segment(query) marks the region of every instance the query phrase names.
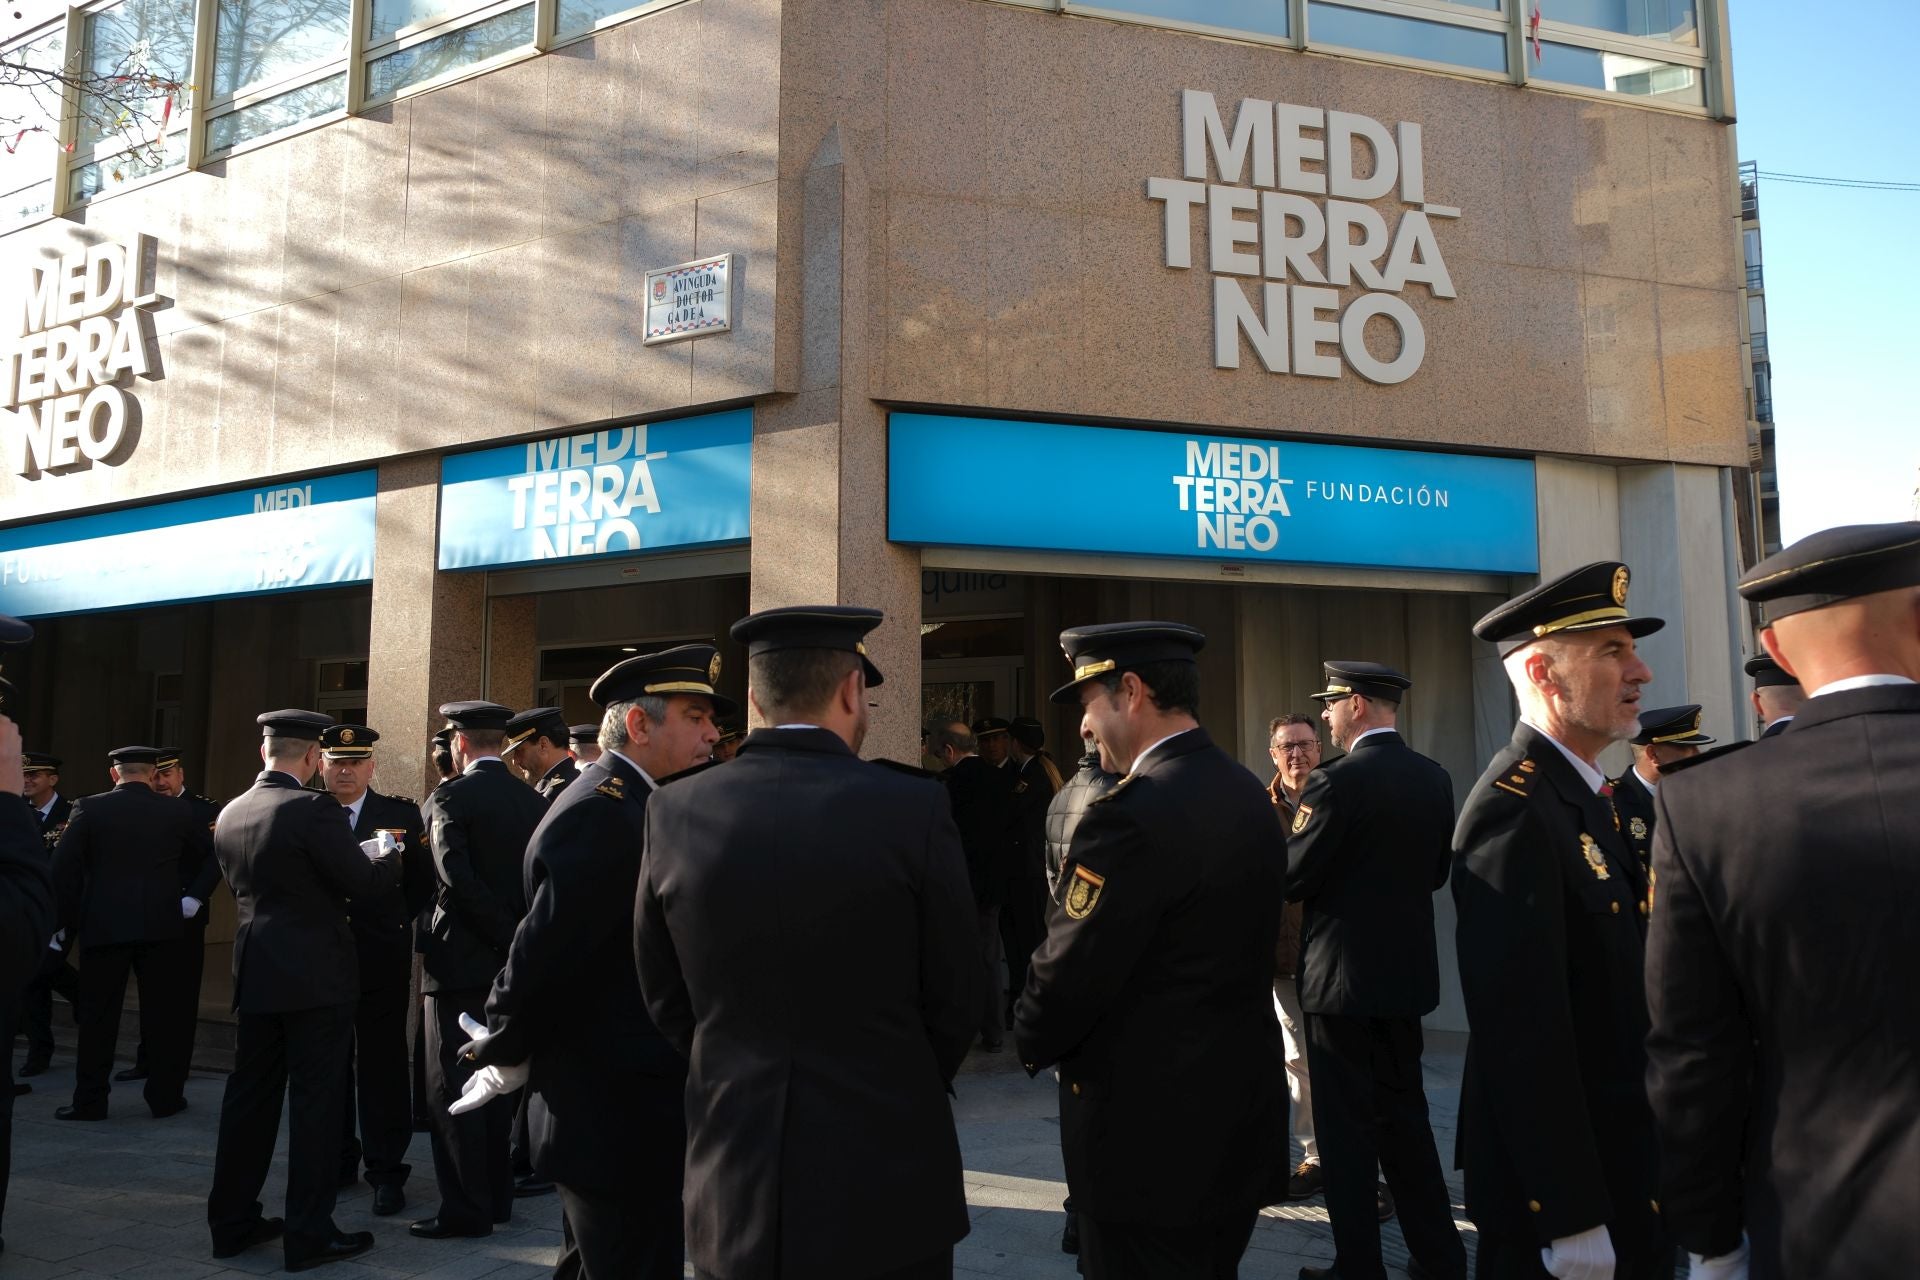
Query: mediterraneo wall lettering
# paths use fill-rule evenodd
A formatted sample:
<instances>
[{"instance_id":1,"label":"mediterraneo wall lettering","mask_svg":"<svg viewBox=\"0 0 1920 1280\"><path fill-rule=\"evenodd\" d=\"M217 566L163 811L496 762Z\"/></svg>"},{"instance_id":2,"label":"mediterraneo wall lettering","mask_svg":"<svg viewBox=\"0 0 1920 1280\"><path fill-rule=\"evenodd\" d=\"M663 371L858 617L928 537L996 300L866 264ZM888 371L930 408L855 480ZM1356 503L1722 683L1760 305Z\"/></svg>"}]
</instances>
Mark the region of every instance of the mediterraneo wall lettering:
<instances>
[{"instance_id":1,"label":"mediterraneo wall lettering","mask_svg":"<svg viewBox=\"0 0 1920 1280\"><path fill-rule=\"evenodd\" d=\"M28 479L83 470L95 464L118 465L130 458L139 436L139 405L125 387L133 375L153 380L161 377L148 310L165 302L148 288L157 247L153 237L141 234L127 241L107 241L26 265L7 283L5 311L0 324L0 431L7 468Z\"/></svg>"},{"instance_id":2,"label":"mediterraneo wall lettering","mask_svg":"<svg viewBox=\"0 0 1920 1280\"><path fill-rule=\"evenodd\" d=\"M1183 178L1149 177L1147 198L1164 203L1165 264L1191 270L1195 221L1205 229L1205 268L1214 276L1214 366L1239 368L1243 340L1272 373L1337 378L1349 368L1376 384L1400 384L1419 370L1426 351L1425 326L1403 295L1415 285L1439 300L1457 297L1434 228L1434 220L1460 217L1460 210L1427 201L1421 125L1400 121L1391 129L1366 115L1247 98L1227 118L1210 92L1183 91ZM1377 319L1392 328L1398 353L1383 360L1367 348L1367 326ZM1391 195L1397 207L1391 220L1376 204Z\"/></svg>"}]
</instances>

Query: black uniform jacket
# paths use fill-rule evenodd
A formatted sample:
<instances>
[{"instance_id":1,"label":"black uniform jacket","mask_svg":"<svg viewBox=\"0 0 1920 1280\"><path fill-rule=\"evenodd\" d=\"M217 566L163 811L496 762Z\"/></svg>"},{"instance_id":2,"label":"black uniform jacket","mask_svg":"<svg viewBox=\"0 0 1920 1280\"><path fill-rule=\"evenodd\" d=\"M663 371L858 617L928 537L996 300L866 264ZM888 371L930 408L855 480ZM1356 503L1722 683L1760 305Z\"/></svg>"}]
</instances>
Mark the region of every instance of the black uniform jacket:
<instances>
[{"instance_id":1,"label":"black uniform jacket","mask_svg":"<svg viewBox=\"0 0 1920 1280\"><path fill-rule=\"evenodd\" d=\"M634 914L650 786L640 771L619 755L607 753L579 773L586 781L561 793L531 838L524 866L528 908L486 1005L490 1031L478 1061L530 1064L528 1121L535 1165L543 1174L569 1188L623 1190L642 1198L678 1197L684 1173L686 1061L655 1027L647 1010L632 960Z\"/></svg>"},{"instance_id":2,"label":"black uniform jacket","mask_svg":"<svg viewBox=\"0 0 1920 1280\"><path fill-rule=\"evenodd\" d=\"M410 799L385 795L368 789L352 831L357 842L374 838L379 829L401 831L401 875L399 883L372 895L354 898L347 908L359 958L363 990L374 990L390 983L397 965L404 983L413 945L413 924L420 911L432 900L434 887L432 850L427 846L420 807Z\"/></svg>"},{"instance_id":3,"label":"black uniform jacket","mask_svg":"<svg viewBox=\"0 0 1920 1280\"><path fill-rule=\"evenodd\" d=\"M1019 778L1014 772L990 765L977 756L965 757L938 776L949 796L952 817L957 827L976 907L982 910L1003 904L1005 896L1004 883L1019 865L1019 841L1013 789Z\"/></svg>"},{"instance_id":4,"label":"black uniform jacket","mask_svg":"<svg viewBox=\"0 0 1920 1280\"><path fill-rule=\"evenodd\" d=\"M1088 806L1073 835L1042 942L1015 1010L1016 1040L1029 1073L1060 1064L1062 1144L1075 1209L1096 1218L1168 1226L1193 1225L1272 1202L1288 1145L1283 1056L1271 987L1285 876L1285 839L1265 788L1197 727L1160 744L1126 780Z\"/></svg>"},{"instance_id":5,"label":"black uniform jacket","mask_svg":"<svg viewBox=\"0 0 1920 1280\"><path fill-rule=\"evenodd\" d=\"M182 800L160 795L145 784L128 782L76 802L52 859L62 921L87 946L163 941L181 937L183 928L180 904L183 883L198 874L210 851L210 836Z\"/></svg>"},{"instance_id":6,"label":"black uniform jacket","mask_svg":"<svg viewBox=\"0 0 1920 1280\"><path fill-rule=\"evenodd\" d=\"M196 793L185 793L178 798L188 807L196 823L204 827L207 834L206 856L196 866L184 860L182 864L182 896L191 896L203 904L187 924L190 930L203 930L209 919L211 895L222 878L218 861L213 852L212 839L221 806L210 798Z\"/></svg>"},{"instance_id":7,"label":"black uniform jacket","mask_svg":"<svg viewBox=\"0 0 1920 1280\"><path fill-rule=\"evenodd\" d=\"M1523 722L1471 791L1455 830L1452 886L1457 909L1456 948L1471 1033L1462 1084L1456 1164L1465 1170L1466 1211L1483 1231L1545 1243L1614 1221L1617 1214L1645 1215L1655 1194L1652 1125L1644 1088L1646 1009L1643 980L1644 886L1606 797L1594 793L1552 740Z\"/></svg>"},{"instance_id":8,"label":"black uniform jacket","mask_svg":"<svg viewBox=\"0 0 1920 1280\"><path fill-rule=\"evenodd\" d=\"M550 768L537 782L535 788L539 795L550 805L581 774L581 769L575 758L569 755Z\"/></svg>"},{"instance_id":9,"label":"black uniform jacket","mask_svg":"<svg viewBox=\"0 0 1920 1280\"><path fill-rule=\"evenodd\" d=\"M342 808L330 794L301 787L291 775L271 769L259 774L253 787L229 803L221 813L214 834L216 852L239 911L234 947L234 1010L241 1015L291 1012L354 1003L360 995L356 952L346 913L347 898L372 896L398 883L401 866L392 855L371 862L358 846Z\"/></svg>"},{"instance_id":10,"label":"black uniform jacket","mask_svg":"<svg viewBox=\"0 0 1920 1280\"><path fill-rule=\"evenodd\" d=\"M54 898L36 812L18 795L0 793L0 1001L12 1002L39 970L51 936L56 931Z\"/></svg>"},{"instance_id":11,"label":"black uniform jacket","mask_svg":"<svg viewBox=\"0 0 1920 1280\"><path fill-rule=\"evenodd\" d=\"M1041 757L1037 753L1017 768L1013 791L1014 823L1016 859L1011 871L1014 878L1040 880L1046 876L1047 814L1054 792Z\"/></svg>"},{"instance_id":12,"label":"black uniform jacket","mask_svg":"<svg viewBox=\"0 0 1920 1280\"><path fill-rule=\"evenodd\" d=\"M426 819L436 875L435 908L423 946L426 992L489 989L504 962L516 928L525 911L524 860L528 842L548 808L538 793L515 778L497 756L472 762L460 776L435 789L426 802Z\"/></svg>"},{"instance_id":13,"label":"black uniform jacket","mask_svg":"<svg viewBox=\"0 0 1920 1280\"><path fill-rule=\"evenodd\" d=\"M636 955L643 989L657 1025L688 1056L686 1218L688 1253L696 1268L723 1277L863 1275L904 1266L948 1246L968 1231L959 1149L946 1091L978 1025L978 935L958 837L940 785L862 761L830 730L798 728L755 730L732 762L670 783L650 800L637 918Z\"/></svg>"},{"instance_id":14,"label":"black uniform jacket","mask_svg":"<svg viewBox=\"0 0 1920 1280\"><path fill-rule=\"evenodd\" d=\"M1638 863L1643 877L1651 866L1651 853L1656 819L1655 815L1654 792L1643 783L1635 770L1630 767L1619 778L1612 781L1614 804L1620 816L1623 834Z\"/></svg>"},{"instance_id":15,"label":"black uniform jacket","mask_svg":"<svg viewBox=\"0 0 1920 1280\"><path fill-rule=\"evenodd\" d=\"M1365 735L1350 752L1310 775L1289 833L1287 898L1305 902L1298 989L1305 1012L1379 1018L1417 1018L1437 1007L1439 992L1432 894L1445 883L1450 867L1454 816L1451 781L1443 766L1411 749L1396 731Z\"/></svg>"},{"instance_id":16,"label":"black uniform jacket","mask_svg":"<svg viewBox=\"0 0 1920 1280\"><path fill-rule=\"evenodd\" d=\"M1691 1251L1714 1256L1735 1247L1743 1226L1750 1238L1752 1280L1796 1280L1824 1276L1882 1280L1920 1276L1920 901L1920 686L1894 686L1838 692L1809 699L1784 733L1663 781L1654 855L1655 880L1646 985L1653 1018L1648 1083L1662 1144L1662 1203L1671 1232Z\"/></svg>"}]
</instances>

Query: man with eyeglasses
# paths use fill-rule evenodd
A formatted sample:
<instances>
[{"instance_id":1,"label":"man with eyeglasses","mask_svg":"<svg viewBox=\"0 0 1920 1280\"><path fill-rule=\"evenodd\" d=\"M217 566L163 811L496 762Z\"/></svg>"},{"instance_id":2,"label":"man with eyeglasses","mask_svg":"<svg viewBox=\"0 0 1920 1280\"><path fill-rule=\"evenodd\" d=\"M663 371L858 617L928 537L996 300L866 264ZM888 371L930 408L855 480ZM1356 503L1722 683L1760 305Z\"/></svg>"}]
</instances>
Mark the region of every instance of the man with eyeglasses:
<instances>
[{"instance_id":1,"label":"man with eyeglasses","mask_svg":"<svg viewBox=\"0 0 1920 1280\"><path fill-rule=\"evenodd\" d=\"M1322 1190L1320 1158L1312 1119L1310 1079L1306 1058L1304 1017L1300 1008L1296 979L1299 961L1303 902L1287 902L1283 910L1273 986L1282 1031L1289 1093L1292 1104L1292 1137L1302 1145L1302 1159L1288 1180L1288 1199L1308 1199ZM1310 773L1320 765L1322 749L1313 718L1293 712L1271 720L1269 755L1277 771L1268 789L1283 829L1290 829Z\"/></svg>"}]
</instances>

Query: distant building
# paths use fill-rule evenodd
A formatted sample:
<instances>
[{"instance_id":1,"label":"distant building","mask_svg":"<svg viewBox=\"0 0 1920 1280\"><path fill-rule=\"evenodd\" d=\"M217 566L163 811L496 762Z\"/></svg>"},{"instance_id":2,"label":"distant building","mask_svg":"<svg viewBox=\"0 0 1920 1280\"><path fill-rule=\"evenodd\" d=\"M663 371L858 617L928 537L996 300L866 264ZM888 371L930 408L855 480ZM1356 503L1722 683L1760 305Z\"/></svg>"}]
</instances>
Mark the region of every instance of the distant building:
<instances>
[{"instance_id":1,"label":"distant building","mask_svg":"<svg viewBox=\"0 0 1920 1280\"><path fill-rule=\"evenodd\" d=\"M1743 546L1761 557L1781 549L1778 477L1759 201L1757 162L1747 161L1739 166L1745 304L1744 319L1747 332L1748 364L1749 447L1752 493L1748 501L1740 502Z\"/></svg>"}]
</instances>

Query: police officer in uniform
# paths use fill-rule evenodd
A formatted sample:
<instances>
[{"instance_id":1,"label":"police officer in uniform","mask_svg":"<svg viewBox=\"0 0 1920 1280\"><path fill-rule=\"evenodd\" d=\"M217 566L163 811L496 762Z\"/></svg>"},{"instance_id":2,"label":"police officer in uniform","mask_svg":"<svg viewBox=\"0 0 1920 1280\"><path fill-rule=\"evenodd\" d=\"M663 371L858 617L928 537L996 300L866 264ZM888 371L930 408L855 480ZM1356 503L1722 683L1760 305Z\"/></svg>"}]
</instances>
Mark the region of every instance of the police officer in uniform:
<instances>
[{"instance_id":1,"label":"police officer in uniform","mask_svg":"<svg viewBox=\"0 0 1920 1280\"><path fill-rule=\"evenodd\" d=\"M1830 528L1758 563L1739 583L1740 595L1763 606L1765 648L1810 695L1783 733L1675 773L1659 788L1654 848L1655 898L1647 950L1647 990L1652 1016L1649 1087L1662 1149L1662 1204L1674 1235L1693 1255L1693 1275L1716 1278L1893 1280L1920 1275L1920 973L1920 834L1920 522Z\"/></svg>"},{"instance_id":2,"label":"police officer in uniform","mask_svg":"<svg viewBox=\"0 0 1920 1280\"><path fill-rule=\"evenodd\" d=\"M559 708L537 707L516 714L507 723L501 756L550 804L578 776L580 769L568 748L569 728Z\"/></svg>"},{"instance_id":3,"label":"police officer in uniform","mask_svg":"<svg viewBox=\"0 0 1920 1280\"><path fill-rule=\"evenodd\" d=\"M1288 1122L1283 1059L1270 979L1285 885L1285 838L1264 787L1212 741L1197 721L1199 630L1176 623L1132 622L1071 628L1060 637L1075 678L1052 695L1055 704L1075 705L1124 781L1090 805L1074 833L1047 928L1016 1009L1015 1032L1029 1073L1059 1064L1062 1148L1079 1227L1080 1262L1087 1277L1234 1276L1260 1207L1284 1198Z\"/></svg>"},{"instance_id":4,"label":"police officer in uniform","mask_svg":"<svg viewBox=\"0 0 1920 1280\"><path fill-rule=\"evenodd\" d=\"M169 986L185 921L204 904L181 894L182 882L196 878L210 853L210 835L182 802L156 794L151 785L158 748L131 746L111 751L114 790L78 800L55 851L52 869L63 919L81 943L78 989L79 1042L73 1103L55 1110L58 1120L105 1120L114 1049L130 970L139 979L141 1033L153 1060L143 1094L152 1113L160 1119L185 1109L183 1090L189 1066L192 1021Z\"/></svg>"},{"instance_id":5,"label":"police officer in uniform","mask_svg":"<svg viewBox=\"0 0 1920 1280\"><path fill-rule=\"evenodd\" d=\"M946 1092L977 1025L973 904L956 829L938 783L857 757L867 726L868 690L882 683L862 640L882 620L879 611L847 606L799 606L751 614L730 630L749 654L749 696L760 722L734 761L669 784L649 801L635 940L641 984L655 1024L690 1061L685 1236L696 1276L905 1279L951 1275L953 1243L969 1230L959 1148Z\"/></svg>"},{"instance_id":6,"label":"police officer in uniform","mask_svg":"<svg viewBox=\"0 0 1920 1280\"><path fill-rule=\"evenodd\" d=\"M1655 796L1666 769L1698 756L1703 748L1714 745L1718 740L1700 730L1701 706L1689 704L1640 712L1640 731L1630 739L1634 758L1631 767L1611 783L1614 803L1644 877L1651 870Z\"/></svg>"},{"instance_id":7,"label":"police officer in uniform","mask_svg":"<svg viewBox=\"0 0 1920 1280\"><path fill-rule=\"evenodd\" d=\"M529 910L487 1004L488 1032L462 1051L480 1066L456 1107L469 1108L511 1085L526 1085L534 1166L557 1185L563 1202L563 1246L554 1274L564 1280L649 1280L683 1275L682 1187L685 1158L685 1060L654 1025L647 1011L633 959L634 913L649 799L661 781L706 763L719 731L714 715L736 709L713 689L720 661L712 644L692 644L626 659L599 677L589 694L605 710L604 755L553 806L529 844L526 867Z\"/></svg>"},{"instance_id":8,"label":"police officer in uniform","mask_svg":"<svg viewBox=\"0 0 1920 1280\"><path fill-rule=\"evenodd\" d=\"M205 930L210 915L208 904L219 879L219 869L209 841L221 806L210 798L186 790L180 748L161 747L151 783L157 794L182 800L208 832L209 854L197 864L182 863L182 906L197 904L193 915L187 918L179 942L163 960L163 970L156 985L166 996L175 1017L185 1029L187 1058L190 1063L199 1014L199 999L204 970ZM137 1043L134 1064L113 1074L114 1081L123 1082L148 1079L145 1041Z\"/></svg>"},{"instance_id":9,"label":"police officer in uniform","mask_svg":"<svg viewBox=\"0 0 1920 1280\"><path fill-rule=\"evenodd\" d=\"M16 999L24 987L40 970L48 939L54 930L55 910L44 844L34 810L24 798L25 785L19 728L5 715L13 687L0 675L0 1042L9 1046L5 1061L10 1066ZM10 1164L13 1088L0 1089L0 1214L4 1213ZM29 624L0 613L0 658L6 649L27 643L34 635ZM0 1085L12 1085L10 1071L0 1069Z\"/></svg>"},{"instance_id":10,"label":"police officer in uniform","mask_svg":"<svg viewBox=\"0 0 1920 1280\"><path fill-rule=\"evenodd\" d=\"M346 809L355 840L372 840L384 829L398 841L402 872L400 884L373 895L353 898L348 907L359 969L359 997L355 1007L352 1070L348 1073L342 1119L341 1181L344 1186L357 1179L363 1157L367 1181L374 1189L373 1213L385 1217L405 1206L404 1185L411 1170L405 1159L412 1135L410 1073L406 1032L413 949L413 920L432 898L433 872L418 805L413 799L382 794L371 788L375 770L373 747L381 735L365 725L335 723L321 732L322 780L330 794Z\"/></svg>"},{"instance_id":11,"label":"police officer in uniform","mask_svg":"<svg viewBox=\"0 0 1920 1280\"><path fill-rule=\"evenodd\" d=\"M1750 695L1753 709L1762 727L1760 738L1769 738L1783 732L1805 700L1806 695L1798 680L1783 668L1769 655L1761 654L1747 660L1743 666L1744 673L1754 681L1754 687Z\"/></svg>"},{"instance_id":12,"label":"police officer in uniform","mask_svg":"<svg viewBox=\"0 0 1920 1280\"><path fill-rule=\"evenodd\" d=\"M718 763L724 763L733 759L745 737L745 729L737 723L720 725L720 735L713 746L712 759Z\"/></svg>"},{"instance_id":13,"label":"police officer in uniform","mask_svg":"<svg viewBox=\"0 0 1920 1280\"><path fill-rule=\"evenodd\" d=\"M1663 627L1663 620L1629 616L1627 566L1599 561L1550 580L1495 609L1476 622L1473 634L1496 644L1521 706L1521 721L1475 785L1455 826L1452 886L1457 910L1456 947L1471 1032L1462 1084L1457 1163L1465 1171L1466 1210L1480 1232L1475 1274L1481 1280L1550 1276L1651 1280L1671 1258L1657 1220L1654 1142L1644 1086L1646 1013L1642 968L1646 884L1596 759L1607 746L1636 734L1639 690L1652 676L1635 652L1634 641Z\"/></svg>"},{"instance_id":14,"label":"police officer in uniform","mask_svg":"<svg viewBox=\"0 0 1920 1280\"><path fill-rule=\"evenodd\" d=\"M225 1085L208 1216L215 1258L227 1258L283 1235L285 1268L293 1272L354 1256L373 1246L372 1232L341 1233L334 1223L339 1145L359 976L345 902L376 897L398 885L402 870L398 854L356 844L347 816L334 797L306 787L321 763L320 736L332 719L314 711L290 709L261 714L263 769L252 787L224 808L213 836L219 863L235 896L238 917L233 956L237 1034L234 1068ZM258 1198L272 1161L284 1098L291 1098L285 1219L263 1217Z\"/></svg>"},{"instance_id":15,"label":"police officer in uniform","mask_svg":"<svg viewBox=\"0 0 1920 1280\"><path fill-rule=\"evenodd\" d=\"M1443 766L1413 750L1396 730L1398 709L1412 680L1388 666L1364 661L1324 662L1326 688L1313 696L1344 755L1310 774L1289 830L1287 898L1305 903L1297 985L1306 1022L1313 1122L1337 1253L1333 1268L1302 1267L1302 1279L1384 1280L1375 1172L1384 1169L1410 1250L1429 1276L1465 1280L1466 1262L1428 1117L1421 1070L1421 1017L1438 1006L1439 983L1431 897L1448 879L1454 814L1451 782Z\"/></svg>"},{"instance_id":16,"label":"police officer in uniform","mask_svg":"<svg viewBox=\"0 0 1920 1280\"><path fill-rule=\"evenodd\" d=\"M449 723L453 756L461 774L428 796L425 816L436 872L435 909L424 945L426 1008L425 1080L435 1171L441 1197L439 1213L409 1226L413 1236L432 1239L486 1236L511 1217L514 1183L509 1144L515 1104L509 1099L456 1115L448 1113L476 1068L458 1052L469 1039L459 1018L478 1019L526 908L523 866L527 843L547 810L544 799L511 775L499 755L512 710L492 702L468 701L445 704L439 710Z\"/></svg>"},{"instance_id":17,"label":"police officer in uniform","mask_svg":"<svg viewBox=\"0 0 1920 1280\"><path fill-rule=\"evenodd\" d=\"M21 1004L21 1022L28 1044L27 1056L17 1074L24 1079L47 1071L54 1046L52 1027L52 995L59 993L74 1011L78 1009L77 975L67 961L67 947L63 938L57 947L50 947L36 957L38 971L27 985ZM35 818L48 863L72 810L72 802L58 791L62 760L47 753L23 752L23 797Z\"/></svg>"},{"instance_id":18,"label":"police officer in uniform","mask_svg":"<svg viewBox=\"0 0 1920 1280\"><path fill-rule=\"evenodd\" d=\"M576 724L568 727L568 744L578 766L582 767L597 760L600 756L601 750L598 744L598 724Z\"/></svg>"}]
</instances>

